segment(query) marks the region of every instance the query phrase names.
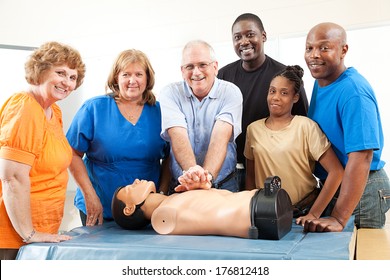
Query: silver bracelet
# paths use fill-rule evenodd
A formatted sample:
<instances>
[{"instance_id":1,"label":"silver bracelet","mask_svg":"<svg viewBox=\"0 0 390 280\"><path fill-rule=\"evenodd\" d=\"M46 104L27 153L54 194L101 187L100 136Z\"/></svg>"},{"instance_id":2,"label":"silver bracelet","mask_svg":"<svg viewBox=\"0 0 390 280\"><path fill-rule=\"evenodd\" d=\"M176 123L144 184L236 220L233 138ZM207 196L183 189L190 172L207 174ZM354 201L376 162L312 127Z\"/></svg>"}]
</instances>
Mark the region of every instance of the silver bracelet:
<instances>
[{"instance_id":1,"label":"silver bracelet","mask_svg":"<svg viewBox=\"0 0 390 280\"><path fill-rule=\"evenodd\" d=\"M35 233L35 229L33 229L29 235L24 239L22 240L24 243L28 243L33 236L34 236L36 232Z\"/></svg>"}]
</instances>

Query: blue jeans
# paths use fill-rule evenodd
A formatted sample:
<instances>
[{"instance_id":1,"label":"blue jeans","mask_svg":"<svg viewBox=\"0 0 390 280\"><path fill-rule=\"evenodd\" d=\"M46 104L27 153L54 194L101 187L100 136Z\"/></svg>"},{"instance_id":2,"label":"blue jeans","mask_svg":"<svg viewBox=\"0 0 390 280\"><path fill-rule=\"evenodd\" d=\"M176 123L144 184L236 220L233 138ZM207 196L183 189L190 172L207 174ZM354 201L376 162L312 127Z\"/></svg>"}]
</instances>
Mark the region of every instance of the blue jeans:
<instances>
[{"instance_id":1,"label":"blue jeans","mask_svg":"<svg viewBox=\"0 0 390 280\"><path fill-rule=\"evenodd\" d=\"M368 180L363 194L358 204L353 213L355 216L355 223L358 228L382 228L386 222L386 218L385 213L389 210L390 206L390 186L389 179L384 169L379 170L370 172Z\"/></svg>"},{"instance_id":2,"label":"blue jeans","mask_svg":"<svg viewBox=\"0 0 390 280\"><path fill-rule=\"evenodd\" d=\"M231 178L231 179L224 183L223 184L220 189L223 189L228 190L234 192L238 192L239 190L239 188L236 177L237 177L237 174Z\"/></svg>"}]
</instances>

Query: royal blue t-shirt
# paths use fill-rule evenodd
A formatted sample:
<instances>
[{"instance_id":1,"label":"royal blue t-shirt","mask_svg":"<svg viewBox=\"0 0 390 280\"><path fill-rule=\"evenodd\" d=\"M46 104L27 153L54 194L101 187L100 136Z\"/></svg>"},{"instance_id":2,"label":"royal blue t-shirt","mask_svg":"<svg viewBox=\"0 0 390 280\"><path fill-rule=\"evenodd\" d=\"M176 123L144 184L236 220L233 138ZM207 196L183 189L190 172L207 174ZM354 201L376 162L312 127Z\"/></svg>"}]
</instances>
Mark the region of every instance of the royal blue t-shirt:
<instances>
[{"instance_id":1,"label":"royal blue t-shirt","mask_svg":"<svg viewBox=\"0 0 390 280\"><path fill-rule=\"evenodd\" d=\"M349 153L364 150L373 150L373 158L370 170L380 170L386 163L381 158L384 140L380 116L377 101L374 92L367 80L352 67L346 70L336 81L324 87L320 87L317 81L315 82L308 116L312 119L317 122L330 141L335 152L344 167L346 166ZM321 179L326 178L326 171L319 169L315 174Z\"/></svg>"}]
</instances>

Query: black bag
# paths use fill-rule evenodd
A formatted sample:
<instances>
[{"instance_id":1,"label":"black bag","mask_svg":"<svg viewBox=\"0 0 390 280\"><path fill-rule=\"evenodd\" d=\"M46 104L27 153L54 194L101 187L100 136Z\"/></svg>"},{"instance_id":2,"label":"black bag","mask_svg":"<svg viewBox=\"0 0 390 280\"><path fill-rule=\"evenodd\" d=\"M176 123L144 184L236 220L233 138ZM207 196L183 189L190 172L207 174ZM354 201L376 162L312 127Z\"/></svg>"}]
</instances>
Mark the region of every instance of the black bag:
<instances>
[{"instance_id":1,"label":"black bag","mask_svg":"<svg viewBox=\"0 0 390 280\"><path fill-rule=\"evenodd\" d=\"M291 200L287 192L281 188L281 182L279 176L273 176L266 179L263 189L258 190L252 198L250 204L251 222L251 226L249 229L249 238L256 239L264 239L279 240L291 230L293 215Z\"/></svg>"}]
</instances>

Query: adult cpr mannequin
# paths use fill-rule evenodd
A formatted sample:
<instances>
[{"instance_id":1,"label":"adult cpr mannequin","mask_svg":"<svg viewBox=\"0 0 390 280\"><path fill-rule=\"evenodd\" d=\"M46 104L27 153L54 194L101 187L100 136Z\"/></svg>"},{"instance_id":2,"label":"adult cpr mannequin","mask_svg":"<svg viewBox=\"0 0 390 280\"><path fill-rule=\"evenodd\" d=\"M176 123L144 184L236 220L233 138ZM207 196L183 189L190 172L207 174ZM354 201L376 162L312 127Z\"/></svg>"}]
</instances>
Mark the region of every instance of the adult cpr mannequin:
<instances>
[{"instance_id":1,"label":"adult cpr mannequin","mask_svg":"<svg viewBox=\"0 0 390 280\"><path fill-rule=\"evenodd\" d=\"M251 226L251 200L258 190L235 192L213 188L207 189L197 189L174 194L167 196L157 193L154 183L150 181L140 180L135 180L133 184L118 189L115 193L113 198L112 209L114 219L121 227L129 229L139 229L151 222L153 229L160 234L189 235L212 235L233 236L245 238L249 238L249 229Z\"/></svg>"}]
</instances>

